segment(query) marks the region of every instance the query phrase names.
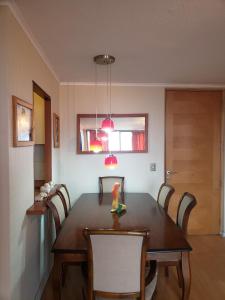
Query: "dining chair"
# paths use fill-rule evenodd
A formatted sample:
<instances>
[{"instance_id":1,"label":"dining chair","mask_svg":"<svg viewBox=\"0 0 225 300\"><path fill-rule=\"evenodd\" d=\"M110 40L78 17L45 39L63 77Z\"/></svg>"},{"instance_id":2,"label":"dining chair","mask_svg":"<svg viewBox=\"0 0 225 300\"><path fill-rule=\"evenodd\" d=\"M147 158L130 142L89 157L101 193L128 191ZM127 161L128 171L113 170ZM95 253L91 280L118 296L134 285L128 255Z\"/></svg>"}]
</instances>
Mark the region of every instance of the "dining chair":
<instances>
[{"instance_id":1,"label":"dining chair","mask_svg":"<svg viewBox=\"0 0 225 300\"><path fill-rule=\"evenodd\" d=\"M152 265L146 279L145 275L146 255L146 244L148 239L149 233L148 231L134 231L100 230L102 229L94 230L84 229L84 234L87 240L88 254L88 273L87 296L88 300L111 298L134 298L142 300L147 299L151 299L156 287L157 279L157 268L156 263Z\"/></svg>"},{"instance_id":2,"label":"dining chair","mask_svg":"<svg viewBox=\"0 0 225 300\"><path fill-rule=\"evenodd\" d=\"M175 190L172 186L165 183L163 183L160 187L158 194L157 201L164 209L167 213L168 210L169 202L171 198L171 197L175 191Z\"/></svg>"},{"instance_id":3,"label":"dining chair","mask_svg":"<svg viewBox=\"0 0 225 300\"><path fill-rule=\"evenodd\" d=\"M191 211L196 206L197 202L195 196L187 192L185 192L182 196L178 206L177 217L177 226L180 227L185 234L186 235L187 233L188 223Z\"/></svg>"},{"instance_id":4,"label":"dining chair","mask_svg":"<svg viewBox=\"0 0 225 300\"><path fill-rule=\"evenodd\" d=\"M120 184L120 188L119 190L121 194L124 194L124 185L125 177L119 176L105 176L103 177L99 177L99 193L101 194L105 193L112 192L112 189L115 182L119 182Z\"/></svg>"},{"instance_id":5,"label":"dining chair","mask_svg":"<svg viewBox=\"0 0 225 300\"><path fill-rule=\"evenodd\" d=\"M71 208L70 196L67 188L65 184L57 184L56 187L56 192L60 195L58 196L63 197L66 204L66 217L67 217Z\"/></svg>"},{"instance_id":6,"label":"dining chair","mask_svg":"<svg viewBox=\"0 0 225 300\"><path fill-rule=\"evenodd\" d=\"M181 197L178 207L177 215L177 219L176 223L179 228L183 231L185 235L187 234L188 224L189 219L192 209L196 206L197 202L195 196L187 192L185 192ZM182 271L181 261L177 262L179 263L170 263L169 266L174 265L172 266L176 266L178 278L179 286L181 287L183 286L183 282ZM168 266L166 266L166 273L168 276Z\"/></svg>"},{"instance_id":7,"label":"dining chair","mask_svg":"<svg viewBox=\"0 0 225 300\"><path fill-rule=\"evenodd\" d=\"M56 235L57 237L61 229L61 226L66 217L66 204L64 198L59 195L55 190L53 193L49 194L49 195L46 202L47 207L49 207L52 213L55 225Z\"/></svg>"},{"instance_id":8,"label":"dining chair","mask_svg":"<svg viewBox=\"0 0 225 300\"><path fill-rule=\"evenodd\" d=\"M56 235L57 237L61 229L62 225L63 222L68 215L67 207L68 203L70 208L70 202L68 190L64 184L57 184L59 185L55 185L54 192L48 196L46 204L50 209L52 213L55 225ZM63 264L62 269L62 285L64 286L69 265L81 265L82 267L82 264L68 261Z\"/></svg>"}]
</instances>

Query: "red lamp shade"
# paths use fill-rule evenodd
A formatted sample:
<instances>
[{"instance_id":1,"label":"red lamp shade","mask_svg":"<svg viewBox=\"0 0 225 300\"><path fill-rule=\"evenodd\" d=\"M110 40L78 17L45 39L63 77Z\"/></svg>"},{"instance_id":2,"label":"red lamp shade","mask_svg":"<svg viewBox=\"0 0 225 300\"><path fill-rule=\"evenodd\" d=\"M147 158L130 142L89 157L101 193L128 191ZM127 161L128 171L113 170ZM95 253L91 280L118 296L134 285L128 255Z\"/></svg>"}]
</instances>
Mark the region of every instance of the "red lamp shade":
<instances>
[{"instance_id":1,"label":"red lamp shade","mask_svg":"<svg viewBox=\"0 0 225 300\"><path fill-rule=\"evenodd\" d=\"M105 167L110 168L108 169L113 169L117 167L118 163L116 156L115 156L111 154L105 158Z\"/></svg>"},{"instance_id":2,"label":"red lamp shade","mask_svg":"<svg viewBox=\"0 0 225 300\"><path fill-rule=\"evenodd\" d=\"M113 130L114 128L114 123L112 119L108 117L107 118L103 120L101 125L101 129L107 132L109 132Z\"/></svg>"},{"instance_id":3,"label":"red lamp shade","mask_svg":"<svg viewBox=\"0 0 225 300\"><path fill-rule=\"evenodd\" d=\"M102 145L101 141L100 141L96 139L92 141L90 145L90 151L93 151L95 153L101 152L102 150Z\"/></svg>"}]
</instances>

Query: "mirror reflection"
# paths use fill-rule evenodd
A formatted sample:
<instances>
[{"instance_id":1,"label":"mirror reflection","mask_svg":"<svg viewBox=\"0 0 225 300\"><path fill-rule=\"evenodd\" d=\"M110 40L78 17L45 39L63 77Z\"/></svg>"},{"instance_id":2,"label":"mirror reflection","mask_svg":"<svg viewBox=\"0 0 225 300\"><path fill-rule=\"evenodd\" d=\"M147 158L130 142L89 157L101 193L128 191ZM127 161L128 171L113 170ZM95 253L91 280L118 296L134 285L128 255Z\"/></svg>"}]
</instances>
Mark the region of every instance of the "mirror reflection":
<instances>
[{"instance_id":1,"label":"mirror reflection","mask_svg":"<svg viewBox=\"0 0 225 300\"><path fill-rule=\"evenodd\" d=\"M148 143L147 139L148 135L147 131L148 127L148 114L125 114L127 115L115 114L111 115L111 118L114 124L114 129L110 132L106 132L102 127L102 123L104 119L110 116L106 115L98 115L98 116L91 114L90 115L84 114L86 115L79 114L77 117L77 152L82 154L89 153L94 153L97 145L98 149L97 153L98 152L104 153L105 152L132 152L130 153L146 152L148 151L147 147Z\"/></svg>"}]
</instances>

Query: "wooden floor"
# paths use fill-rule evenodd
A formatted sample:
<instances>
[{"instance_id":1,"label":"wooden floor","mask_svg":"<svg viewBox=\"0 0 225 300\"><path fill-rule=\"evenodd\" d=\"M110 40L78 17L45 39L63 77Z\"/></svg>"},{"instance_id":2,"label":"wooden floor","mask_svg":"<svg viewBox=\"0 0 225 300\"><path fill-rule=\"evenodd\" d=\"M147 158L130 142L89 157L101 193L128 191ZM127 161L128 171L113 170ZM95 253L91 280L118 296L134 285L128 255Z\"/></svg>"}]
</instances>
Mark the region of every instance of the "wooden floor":
<instances>
[{"instance_id":1,"label":"wooden floor","mask_svg":"<svg viewBox=\"0 0 225 300\"><path fill-rule=\"evenodd\" d=\"M193 248L191 256L192 282L190 300L225 300L225 238L221 238L220 236L190 236L188 239ZM172 300L181 299L181 291L177 283L177 279L175 270L172 266L168 279L164 275L164 270L160 269L158 279L156 296L154 300ZM82 279L79 267L75 266L71 266L67 274L65 286L62 292L63 300L82 300L81 288L82 284ZM52 286L51 275L49 279L41 300L54 300L52 294Z\"/></svg>"}]
</instances>

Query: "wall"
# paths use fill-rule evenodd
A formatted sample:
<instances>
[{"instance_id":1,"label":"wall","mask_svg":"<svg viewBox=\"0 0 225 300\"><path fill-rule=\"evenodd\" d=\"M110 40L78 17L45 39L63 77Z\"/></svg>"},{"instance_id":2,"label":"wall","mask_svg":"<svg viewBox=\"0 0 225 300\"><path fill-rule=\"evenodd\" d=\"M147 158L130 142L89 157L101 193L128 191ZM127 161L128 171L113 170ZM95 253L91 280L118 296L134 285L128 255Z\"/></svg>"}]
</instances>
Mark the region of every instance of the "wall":
<instances>
[{"instance_id":1,"label":"wall","mask_svg":"<svg viewBox=\"0 0 225 300\"><path fill-rule=\"evenodd\" d=\"M0 7L0 67L0 131L0 189L1 193L0 204L0 231L1 241L0 250L0 299L9 299L10 284L9 269L9 151L8 147L9 131L9 108L7 103L5 99L5 91L2 87L6 87L7 82L5 74L6 74L6 65L4 62L6 54L6 49L2 45L6 43L6 34L4 25L6 21L6 16Z\"/></svg>"},{"instance_id":2,"label":"wall","mask_svg":"<svg viewBox=\"0 0 225 300\"><path fill-rule=\"evenodd\" d=\"M111 171L104 168L104 154L90 155L80 155L76 154L76 114L81 113L95 113L96 103L94 97L94 87L89 85L63 85L60 89L60 104L61 130L64 134L61 135L60 168L61 182L65 182L68 186L74 201L83 192L98 192L98 177L106 175L120 175L126 177L125 188L127 192L149 192L156 197L158 189L164 178L164 88L158 87L113 86L112 87L112 113L149 113L149 152L145 154L118 154L119 164L118 169ZM99 113L107 113L106 88L100 85L97 89L97 104ZM150 172L150 163L155 161L157 168L157 172Z\"/></svg>"},{"instance_id":3,"label":"wall","mask_svg":"<svg viewBox=\"0 0 225 300\"><path fill-rule=\"evenodd\" d=\"M4 70L4 81L0 80L1 100L1 114L6 115L1 118L1 123L4 122L4 136L3 136L5 148L1 154L1 167L2 163L6 174L3 182L1 181L1 185L5 185L6 193L3 188L3 193L4 197L1 198L1 212L4 208L5 229L1 238L5 245L4 251L1 255L0 266L3 276L7 278L0 281L5 286L0 288L0 300L8 299L13 300L35 299L38 292L38 288L43 284L42 280L47 276L50 265L48 253L49 249L47 233L47 219L38 217L34 217L26 216L26 209L30 207L33 203L34 195L33 152L33 146L12 148L12 94L28 102L32 103L32 80L42 87L50 96L52 100L52 112L58 112L58 97L59 87L57 81L41 58L12 14L9 8L5 6L0 6L1 20L1 24L0 28L4 28L4 32L1 32L1 39L4 39L4 43L0 42L4 52L0 70ZM53 149L53 180L58 182L58 166L59 150ZM5 263L2 266L2 257L6 251L7 247L9 248L9 258L6 254ZM7 269L5 264L11 266Z\"/></svg>"}]
</instances>

